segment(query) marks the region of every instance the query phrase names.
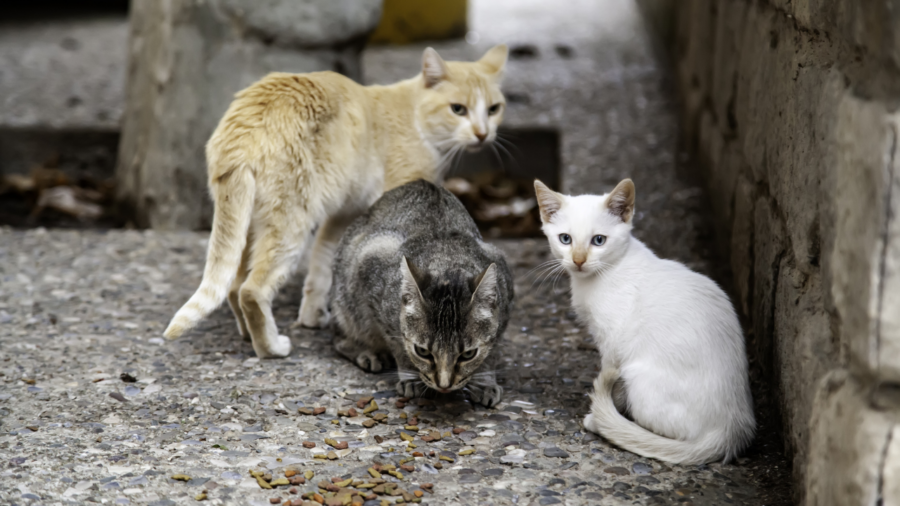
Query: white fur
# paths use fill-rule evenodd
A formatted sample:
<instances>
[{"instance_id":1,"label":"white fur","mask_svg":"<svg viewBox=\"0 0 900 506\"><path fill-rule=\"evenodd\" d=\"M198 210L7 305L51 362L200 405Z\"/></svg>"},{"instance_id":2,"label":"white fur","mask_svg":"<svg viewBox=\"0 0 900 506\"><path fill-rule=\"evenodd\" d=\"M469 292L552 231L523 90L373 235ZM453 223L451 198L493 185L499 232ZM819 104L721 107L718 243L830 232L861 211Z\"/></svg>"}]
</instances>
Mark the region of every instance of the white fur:
<instances>
[{"instance_id":1,"label":"white fur","mask_svg":"<svg viewBox=\"0 0 900 506\"><path fill-rule=\"evenodd\" d=\"M584 426L625 449L644 456L675 463L697 464L720 459L731 460L749 444L755 428L743 335L737 318L727 295L711 280L677 262L661 259L632 235L633 189L631 185L631 210L624 219L610 212L608 205L614 199L622 199L621 186L607 195L563 196L537 188L543 209L556 198L560 208L546 216L543 227L554 255L570 274L572 303L580 319L588 326L601 354L602 372L595 385L591 415L586 416ZM612 398L612 386L619 379L623 379L631 422L616 410ZM572 258L578 249L586 258L580 270ZM589 244L595 235L607 236L602 247ZM559 234L571 235L571 245L562 244Z\"/></svg>"}]
</instances>

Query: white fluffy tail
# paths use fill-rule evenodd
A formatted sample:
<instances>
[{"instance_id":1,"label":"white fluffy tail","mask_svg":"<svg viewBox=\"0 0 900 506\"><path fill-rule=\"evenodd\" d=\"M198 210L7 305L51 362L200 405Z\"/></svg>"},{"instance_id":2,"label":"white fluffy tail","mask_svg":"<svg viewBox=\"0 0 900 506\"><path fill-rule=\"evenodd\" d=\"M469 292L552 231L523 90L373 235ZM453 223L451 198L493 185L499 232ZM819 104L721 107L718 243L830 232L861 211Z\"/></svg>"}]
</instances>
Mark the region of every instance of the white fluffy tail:
<instances>
[{"instance_id":1,"label":"white fluffy tail","mask_svg":"<svg viewBox=\"0 0 900 506\"><path fill-rule=\"evenodd\" d=\"M585 420L585 428L598 433L611 442L630 452L646 457L677 464L701 464L720 459L727 454L728 438L719 431L708 433L697 441L684 441L663 437L648 430L627 419L616 409L612 395L613 387L619 376L617 370L604 370L594 383L594 391L591 395L592 403L591 413Z\"/></svg>"},{"instance_id":2,"label":"white fluffy tail","mask_svg":"<svg viewBox=\"0 0 900 506\"><path fill-rule=\"evenodd\" d=\"M164 333L165 338L174 339L192 328L200 321L220 306L227 296L231 285L236 276L246 242L253 209L255 190L255 180L250 170L238 168L221 177L212 186L215 208L212 230L209 242L206 264L201 284L189 300L175 315Z\"/></svg>"}]
</instances>

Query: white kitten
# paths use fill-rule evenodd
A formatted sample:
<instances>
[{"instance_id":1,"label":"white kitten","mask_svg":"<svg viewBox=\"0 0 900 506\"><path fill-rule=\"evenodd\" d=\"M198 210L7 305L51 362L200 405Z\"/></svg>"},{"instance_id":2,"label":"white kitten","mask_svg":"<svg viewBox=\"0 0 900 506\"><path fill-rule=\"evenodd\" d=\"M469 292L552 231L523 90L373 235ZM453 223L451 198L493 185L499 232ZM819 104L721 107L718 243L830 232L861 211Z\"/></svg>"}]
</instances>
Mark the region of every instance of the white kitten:
<instances>
[{"instance_id":1,"label":"white kitten","mask_svg":"<svg viewBox=\"0 0 900 506\"><path fill-rule=\"evenodd\" d=\"M751 441L755 426L742 330L728 297L714 282L679 263L659 258L631 234L635 192L631 179L625 179L608 195L565 196L552 191L538 180L535 184L543 226L554 255L570 274L573 305L580 319L588 326L600 352L602 372L593 385L592 412L584 420L585 427L632 453L674 463L695 464L735 458Z\"/></svg>"}]
</instances>

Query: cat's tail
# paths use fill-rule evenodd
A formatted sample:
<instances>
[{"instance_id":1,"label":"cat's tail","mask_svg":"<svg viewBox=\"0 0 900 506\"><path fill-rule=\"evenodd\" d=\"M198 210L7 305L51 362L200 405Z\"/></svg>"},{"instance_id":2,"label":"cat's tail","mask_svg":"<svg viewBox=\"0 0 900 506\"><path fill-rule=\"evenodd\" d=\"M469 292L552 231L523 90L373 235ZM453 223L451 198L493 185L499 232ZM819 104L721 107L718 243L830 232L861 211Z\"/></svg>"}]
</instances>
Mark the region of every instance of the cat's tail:
<instances>
[{"instance_id":1,"label":"cat's tail","mask_svg":"<svg viewBox=\"0 0 900 506\"><path fill-rule=\"evenodd\" d=\"M220 306L227 296L229 289L237 274L246 242L254 204L255 180L251 170L239 167L220 177L211 185L215 204L214 216L203 277L199 288L175 315L163 335L169 339L175 339L192 328L201 320Z\"/></svg>"},{"instance_id":2,"label":"cat's tail","mask_svg":"<svg viewBox=\"0 0 900 506\"><path fill-rule=\"evenodd\" d=\"M728 436L719 431L711 432L694 441L685 441L667 438L654 433L625 418L615 407L612 392L619 375L617 369L603 371L594 383L594 391L591 395L592 402L591 413L585 420L586 428L601 435L609 441L626 450L642 456L677 464L703 464L728 456Z\"/></svg>"}]
</instances>

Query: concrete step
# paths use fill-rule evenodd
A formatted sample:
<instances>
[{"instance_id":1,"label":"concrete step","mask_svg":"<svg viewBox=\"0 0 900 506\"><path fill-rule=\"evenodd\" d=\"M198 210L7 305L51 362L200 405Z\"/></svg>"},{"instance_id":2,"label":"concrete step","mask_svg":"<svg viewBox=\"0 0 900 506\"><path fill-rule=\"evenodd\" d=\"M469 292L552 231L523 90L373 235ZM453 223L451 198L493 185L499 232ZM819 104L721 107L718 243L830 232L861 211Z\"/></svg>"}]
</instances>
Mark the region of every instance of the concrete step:
<instances>
[{"instance_id":1,"label":"concrete step","mask_svg":"<svg viewBox=\"0 0 900 506\"><path fill-rule=\"evenodd\" d=\"M76 16L50 12L47 18L38 18L32 15L14 16L0 24L0 173L25 173L34 165L54 162L64 170L89 171L97 177L110 177L113 173L120 121L124 105L124 88L127 60L128 22L124 13L97 13Z\"/></svg>"}]
</instances>

